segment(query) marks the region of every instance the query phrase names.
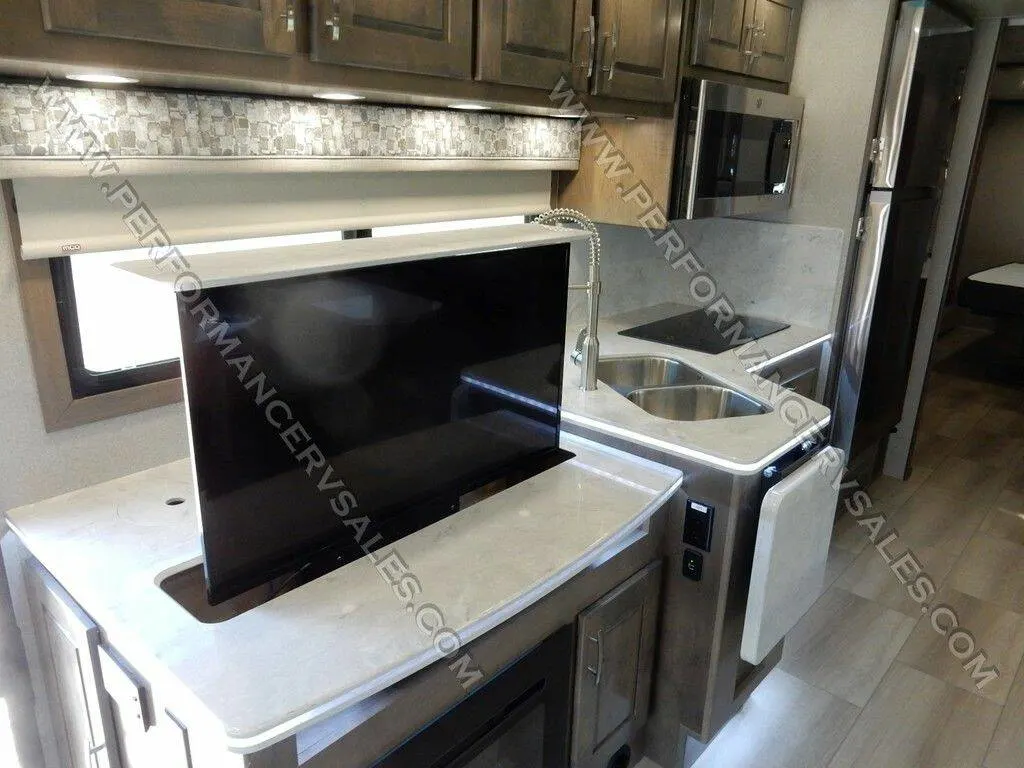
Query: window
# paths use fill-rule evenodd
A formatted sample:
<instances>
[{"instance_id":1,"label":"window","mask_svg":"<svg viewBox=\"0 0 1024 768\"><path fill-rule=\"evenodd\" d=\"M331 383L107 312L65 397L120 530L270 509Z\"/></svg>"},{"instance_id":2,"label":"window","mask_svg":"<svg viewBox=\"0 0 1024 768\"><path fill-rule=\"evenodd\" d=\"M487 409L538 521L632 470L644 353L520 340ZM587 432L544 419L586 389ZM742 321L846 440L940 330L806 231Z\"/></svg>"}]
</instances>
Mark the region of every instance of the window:
<instances>
[{"instance_id":1,"label":"window","mask_svg":"<svg viewBox=\"0 0 1024 768\"><path fill-rule=\"evenodd\" d=\"M173 295L166 287L114 267L113 263L150 258L145 248L51 259L50 266L73 398L79 398L178 377L180 350L177 314ZM179 248L185 257L214 252L225 252L321 242L339 241L346 236L339 231L299 235L255 238L184 245Z\"/></svg>"},{"instance_id":2,"label":"window","mask_svg":"<svg viewBox=\"0 0 1024 768\"><path fill-rule=\"evenodd\" d=\"M73 398L79 398L178 377L180 352L177 315L173 295L165 287L114 267L114 263L150 258L146 249L75 255L51 260L50 266ZM383 237L525 223L525 215L380 227L348 232L335 231L211 242L179 246L183 256L336 241L351 237Z\"/></svg>"},{"instance_id":3,"label":"window","mask_svg":"<svg viewBox=\"0 0 1024 768\"><path fill-rule=\"evenodd\" d=\"M49 431L180 400L180 344L174 295L164 287L114 267L114 263L150 258L146 249L101 253L80 254L43 261L21 261L23 281L40 268L49 272L53 300L26 294L27 282L21 283L32 333L38 333L34 355L41 369L40 392L46 426ZM359 237L381 237L525 223L529 217L521 215L350 230L232 240L179 246L185 258L202 254L335 241ZM160 388L152 392L143 385Z\"/></svg>"},{"instance_id":4,"label":"window","mask_svg":"<svg viewBox=\"0 0 1024 768\"><path fill-rule=\"evenodd\" d=\"M157 284L115 268L111 264L123 257L86 255L51 260L51 272L73 398L80 398L179 376L177 319L173 295Z\"/></svg>"}]
</instances>

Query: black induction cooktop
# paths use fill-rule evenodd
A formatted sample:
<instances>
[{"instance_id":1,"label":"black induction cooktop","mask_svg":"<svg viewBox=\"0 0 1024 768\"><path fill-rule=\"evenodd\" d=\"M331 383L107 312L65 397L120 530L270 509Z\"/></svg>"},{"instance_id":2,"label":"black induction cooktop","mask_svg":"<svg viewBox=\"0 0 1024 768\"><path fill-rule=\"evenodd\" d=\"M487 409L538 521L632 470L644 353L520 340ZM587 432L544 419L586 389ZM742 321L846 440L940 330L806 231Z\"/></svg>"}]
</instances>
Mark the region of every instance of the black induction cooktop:
<instances>
[{"instance_id":1,"label":"black induction cooktop","mask_svg":"<svg viewBox=\"0 0 1024 768\"><path fill-rule=\"evenodd\" d=\"M620 331L622 335L708 353L717 354L788 328L788 324L768 319L740 314L727 323L723 323L721 331L715 327L716 316L709 316L704 310L696 310ZM732 330L737 322L742 324L742 333Z\"/></svg>"}]
</instances>

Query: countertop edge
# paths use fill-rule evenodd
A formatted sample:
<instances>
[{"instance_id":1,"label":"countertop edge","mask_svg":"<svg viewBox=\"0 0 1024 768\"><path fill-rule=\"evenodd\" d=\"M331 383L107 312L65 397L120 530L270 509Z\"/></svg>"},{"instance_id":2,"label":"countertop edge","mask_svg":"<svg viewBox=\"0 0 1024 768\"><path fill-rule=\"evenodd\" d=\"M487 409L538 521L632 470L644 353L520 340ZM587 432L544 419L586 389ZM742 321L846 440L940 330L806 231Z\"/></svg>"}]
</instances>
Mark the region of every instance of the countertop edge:
<instances>
[{"instance_id":1,"label":"countertop edge","mask_svg":"<svg viewBox=\"0 0 1024 768\"><path fill-rule=\"evenodd\" d=\"M681 475L666 491L651 501L649 505L612 535L593 547L542 584L530 589L512 602L482 617L469 628L459 632L462 648L533 605L562 586L586 568L599 563L620 544L629 541L631 534L652 517L680 487L684 479ZM291 736L381 692L444 658L435 648L361 686L346 695L315 707L302 716L285 722L271 729L248 736L235 736L225 733L225 742L229 751L239 754L251 754Z\"/></svg>"}]
</instances>

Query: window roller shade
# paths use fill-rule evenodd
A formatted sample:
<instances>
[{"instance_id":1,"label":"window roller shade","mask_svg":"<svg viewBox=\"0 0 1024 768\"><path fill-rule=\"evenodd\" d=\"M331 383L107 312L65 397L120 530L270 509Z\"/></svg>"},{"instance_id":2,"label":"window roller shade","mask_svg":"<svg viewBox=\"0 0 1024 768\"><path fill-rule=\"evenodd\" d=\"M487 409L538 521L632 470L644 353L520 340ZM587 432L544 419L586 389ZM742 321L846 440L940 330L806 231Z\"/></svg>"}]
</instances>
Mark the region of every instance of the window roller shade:
<instances>
[{"instance_id":1,"label":"window roller shade","mask_svg":"<svg viewBox=\"0 0 1024 768\"><path fill-rule=\"evenodd\" d=\"M547 171L513 171L439 172L399 173L271 174L249 175L139 176L129 179L25 179L13 181L21 232L23 258L34 259L139 248L141 238L158 225L174 245L438 221L538 213L550 208L551 174ZM126 180L130 188L120 187Z\"/></svg>"}]
</instances>

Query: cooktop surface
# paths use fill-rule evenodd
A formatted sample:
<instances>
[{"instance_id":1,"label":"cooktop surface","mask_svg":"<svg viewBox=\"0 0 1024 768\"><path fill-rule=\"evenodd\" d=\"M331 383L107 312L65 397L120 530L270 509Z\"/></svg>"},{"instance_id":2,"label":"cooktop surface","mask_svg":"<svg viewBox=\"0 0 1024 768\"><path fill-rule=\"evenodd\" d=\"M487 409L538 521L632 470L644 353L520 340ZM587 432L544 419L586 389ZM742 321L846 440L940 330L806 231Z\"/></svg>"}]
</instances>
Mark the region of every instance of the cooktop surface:
<instances>
[{"instance_id":1,"label":"cooktop surface","mask_svg":"<svg viewBox=\"0 0 1024 768\"><path fill-rule=\"evenodd\" d=\"M715 317L709 315L702 310L696 310L620 331L622 335L708 353L716 354L745 345L752 340L759 339L790 327L787 323L741 314L737 316L720 330L715 327ZM738 322L742 323L742 332L737 335L728 331Z\"/></svg>"}]
</instances>

